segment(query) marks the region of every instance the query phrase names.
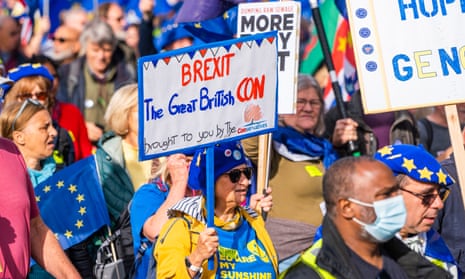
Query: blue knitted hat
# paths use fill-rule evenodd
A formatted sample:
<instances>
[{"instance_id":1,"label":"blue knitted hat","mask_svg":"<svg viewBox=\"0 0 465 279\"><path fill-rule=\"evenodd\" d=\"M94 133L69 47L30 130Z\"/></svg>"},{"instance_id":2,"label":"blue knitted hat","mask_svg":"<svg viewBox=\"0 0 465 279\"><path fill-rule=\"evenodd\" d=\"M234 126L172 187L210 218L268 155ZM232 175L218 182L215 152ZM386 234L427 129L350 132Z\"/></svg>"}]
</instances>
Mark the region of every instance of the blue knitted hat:
<instances>
[{"instance_id":1,"label":"blue knitted hat","mask_svg":"<svg viewBox=\"0 0 465 279\"><path fill-rule=\"evenodd\" d=\"M27 64L22 64L15 68L9 70L8 73L8 78L14 81L15 82L21 79L22 78L30 76L42 76L48 79L49 79L52 83L54 79L46 67L39 63L29 64L31 63L25 63Z\"/></svg>"},{"instance_id":2,"label":"blue knitted hat","mask_svg":"<svg viewBox=\"0 0 465 279\"><path fill-rule=\"evenodd\" d=\"M389 145L382 148L377 151L374 158L384 163L392 170L395 175L404 174L417 181L438 184L441 186L446 187L454 183L454 181L450 175L443 169L438 161L428 152L421 146L418 146L407 144L400 144L396 145Z\"/></svg>"},{"instance_id":3,"label":"blue knitted hat","mask_svg":"<svg viewBox=\"0 0 465 279\"><path fill-rule=\"evenodd\" d=\"M234 141L230 142L223 142L214 146L214 183L224 173L241 164L249 164L240 142ZM206 195L206 149L202 148L197 150L194 155L190 167L189 172L188 185L195 190L201 190Z\"/></svg>"},{"instance_id":4,"label":"blue knitted hat","mask_svg":"<svg viewBox=\"0 0 465 279\"><path fill-rule=\"evenodd\" d=\"M32 76L41 76L46 78L53 82L54 79L46 67L39 63L33 63L35 64L28 63L24 63L26 64L22 64L15 68L9 70L8 73L7 78L15 82L25 77ZM7 93L9 90L12 86L12 84L6 85L1 87L6 91Z\"/></svg>"}]
</instances>

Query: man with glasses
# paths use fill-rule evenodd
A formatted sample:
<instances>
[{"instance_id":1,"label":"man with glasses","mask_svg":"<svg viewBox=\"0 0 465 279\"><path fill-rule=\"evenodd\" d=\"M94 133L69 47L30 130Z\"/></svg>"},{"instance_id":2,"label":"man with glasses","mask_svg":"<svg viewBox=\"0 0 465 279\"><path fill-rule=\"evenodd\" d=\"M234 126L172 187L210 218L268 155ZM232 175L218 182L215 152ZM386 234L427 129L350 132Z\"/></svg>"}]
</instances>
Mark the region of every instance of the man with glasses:
<instances>
[{"instance_id":1,"label":"man with glasses","mask_svg":"<svg viewBox=\"0 0 465 279\"><path fill-rule=\"evenodd\" d=\"M464 204L462 196L462 187L459 180L459 174L456 163L459 159L453 152L448 159L440 162L442 167L454 178L455 183L450 186L450 195L444 203L444 208L439 212L434 226L433 227L442 237L446 243L462 271L465 271L465 215ZM465 141L465 128L462 132Z\"/></svg>"},{"instance_id":2,"label":"man with glasses","mask_svg":"<svg viewBox=\"0 0 465 279\"><path fill-rule=\"evenodd\" d=\"M53 48L45 54L58 63L62 64L66 64L71 62L75 60L78 56L80 49L80 45L79 40L80 32L74 28L64 25L60 25L55 31L53 36L51 39L53 42Z\"/></svg>"},{"instance_id":3,"label":"man with glasses","mask_svg":"<svg viewBox=\"0 0 465 279\"><path fill-rule=\"evenodd\" d=\"M430 153L422 147L405 144L398 145L389 145L379 149L375 155L375 158L384 163L394 172L405 202L407 213L406 221L398 236L409 248L424 256L431 261L447 270L457 279L460 271L453 257L445 243L438 233L432 227L439 212L444 206L443 201L447 198L449 191L449 186L453 184L453 180Z\"/></svg>"},{"instance_id":4,"label":"man with glasses","mask_svg":"<svg viewBox=\"0 0 465 279\"><path fill-rule=\"evenodd\" d=\"M323 193L326 211L323 221L321 237L315 241L311 248L305 251L293 265L280 276L280 278L348 278L378 278L451 278L447 272L408 248L404 243L394 236L404 225L407 213L405 204L397 182L392 172L387 166L371 157L365 156L359 157L345 157L336 161L326 172L323 177Z\"/></svg>"},{"instance_id":5,"label":"man with glasses","mask_svg":"<svg viewBox=\"0 0 465 279\"><path fill-rule=\"evenodd\" d=\"M118 3L112 2L107 2L99 5L98 11L98 15L100 19L104 21L110 25L117 39L117 45L115 51L117 57L122 58L133 67L135 72L137 66L137 62L135 52L132 48L128 46L125 40L127 35L125 30L127 23L126 16L122 7Z\"/></svg>"}]
</instances>

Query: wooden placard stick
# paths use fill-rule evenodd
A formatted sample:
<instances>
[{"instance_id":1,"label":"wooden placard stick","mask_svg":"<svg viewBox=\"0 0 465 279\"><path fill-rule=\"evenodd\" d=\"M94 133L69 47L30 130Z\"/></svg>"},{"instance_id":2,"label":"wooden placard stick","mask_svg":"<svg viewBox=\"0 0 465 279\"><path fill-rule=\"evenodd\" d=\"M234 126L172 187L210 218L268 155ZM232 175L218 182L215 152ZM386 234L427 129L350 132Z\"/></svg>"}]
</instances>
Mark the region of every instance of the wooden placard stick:
<instances>
[{"instance_id":1,"label":"wooden placard stick","mask_svg":"<svg viewBox=\"0 0 465 279\"><path fill-rule=\"evenodd\" d=\"M257 178L257 193L263 193L265 194L268 187L269 166L269 162L271 143L271 134L263 134L258 137L258 155ZM262 217L266 220L266 212L262 212ZM261 207L256 209L259 211L261 211Z\"/></svg>"},{"instance_id":2,"label":"wooden placard stick","mask_svg":"<svg viewBox=\"0 0 465 279\"><path fill-rule=\"evenodd\" d=\"M447 120L449 133L452 145L455 161L457 171L458 179L457 183L463 187L464 187L465 183L465 175L464 171L465 167L465 156L464 141L461 129L456 105L446 105L445 109ZM465 200L465 191L462 190L462 199Z\"/></svg>"}]
</instances>

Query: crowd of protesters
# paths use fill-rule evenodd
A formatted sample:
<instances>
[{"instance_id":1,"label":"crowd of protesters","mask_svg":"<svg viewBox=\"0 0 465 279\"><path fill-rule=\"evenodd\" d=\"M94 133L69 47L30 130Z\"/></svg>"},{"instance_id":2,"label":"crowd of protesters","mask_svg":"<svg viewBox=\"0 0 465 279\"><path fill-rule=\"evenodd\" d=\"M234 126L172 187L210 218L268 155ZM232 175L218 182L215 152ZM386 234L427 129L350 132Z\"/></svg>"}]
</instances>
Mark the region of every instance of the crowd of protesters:
<instances>
[{"instance_id":1,"label":"crowd of protesters","mask_svg":"<svg viewBox=\"0 0 465 279\"><path fill-rule=\"evenodd\" d=\"M461 233L465 228L465 211L443 106L437 106L421 117L408 110L367 115L363 113L360 90L345 104L349 116L343 119L336 107L326 111L322 85L309 73L297 75L298 89L294 113L279 115L278 127L272 134L269 168L269 187L265 193L250 193L251 185L255 183L258 163L258 137L223 143L214 145L214 191L209 198L206 189L207 166L205 149L139 162L139 123L137 59L143 56L190 46L199 42L192 33L173 23L175 12L154 16L155 0L139 0L140 19L133 22L117 2L103 3L93 13L76 6L61 12L59 25L52 30L48 16L40 16L32 33L26 40L23 36L25 21L13 12L23 1L11 1L0 16L0 132L0 178L3 186L0 202L0 278L94 278L95 250L88 247L97 245L92 237L63 251L42 219L34 197L34 187L64 168L88 156L94 156L99 169L99 178L111 222L117 222L125 210L129 211L135 260L128 272L135 278L293 278L461 278L465 265L465 240ZM207 212L206 199L215 199L213 215ZM465 125L465 109L458 104L459 120ZM356 156L346 147L352 142L360 155ZM215 219L207 226L209 215Z\"/></svg>"}]
</instances>

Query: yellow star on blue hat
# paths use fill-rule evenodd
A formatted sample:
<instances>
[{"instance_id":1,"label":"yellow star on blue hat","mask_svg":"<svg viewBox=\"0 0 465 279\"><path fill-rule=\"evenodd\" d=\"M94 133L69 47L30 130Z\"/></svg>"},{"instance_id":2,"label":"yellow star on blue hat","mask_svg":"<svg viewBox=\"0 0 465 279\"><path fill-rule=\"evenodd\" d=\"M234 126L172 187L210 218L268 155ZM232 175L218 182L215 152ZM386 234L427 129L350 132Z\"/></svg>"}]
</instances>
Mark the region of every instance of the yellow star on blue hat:
<instances>
[{"instance_id":1,"label":"yellow star on blue hat","mask_svg":"<svg viewBox=\"0 0 465 279\"><path fill-rule=\"evenodd\" d=\"M420 179L423 178L430 180L431 180L431 175L432 177L433 172L431 171L425 166L423 169L419 170L418 171L420 175Z\"/></svg>"},{"instance_id":2,"label":"yellow star on blue hat","mask_svg":"<svg viewBox=\"0 0 465 279\"><path fill-rule=\"evenodd\" d=\"M382 148L377 151L377 153L378 153L382 156L388 155L392 154L392 149L394 149L390 146L386 146Z\"/></svg>"},{"instance_id":3,"label":"yellow star on blue hat","mask_svg":"<svg viewBox=\"0 0 465 279\"><path fill-rule=\"evenodd\" d=\"M414 169L416 169L416 167L414 163L414 160L412 159L408 159L404 157L403 160L402 168L403 167L405 168L409 171L407 172L411 172Z\"/></svg>"},{"instance_id":4,"label":"yellow star on blue hat","mask_svg":"<svg viewBox=\"0 0 465 279\"><path fill-rule=\"evenodd\" d=\"M389 145L382 148L377 151L374 158L384 163L392 170L395 175L404 174L415 180L422 182L433 183L446 187L454 183L454 182L450 175L443 169L438 161L428 152L421 146L418 146L407 144L399 144L395 145Z\"/></svg>"},{"instance_id":5,"label":"yellow star on blue hat","mask_svg":"<svg viewBox=\"0 0 465 279\"><path fill-rule=\"evenodd\" d=\"M448 175L443 172L441 168L436 174L438 177L440 184L446 184L447 179Z\"/></svg>"}]
</instances>

